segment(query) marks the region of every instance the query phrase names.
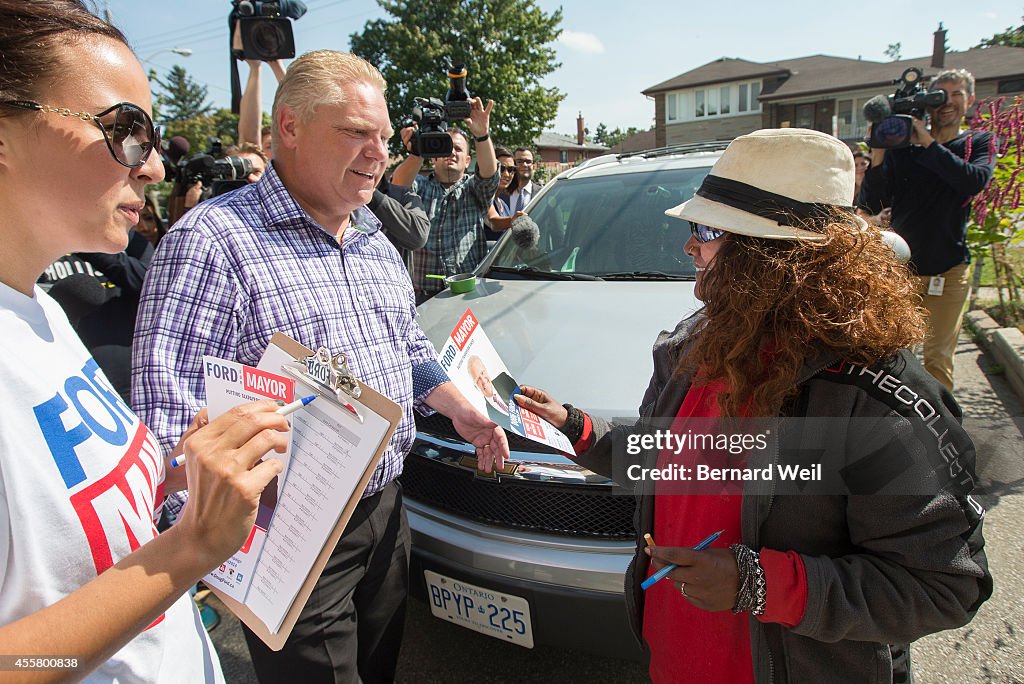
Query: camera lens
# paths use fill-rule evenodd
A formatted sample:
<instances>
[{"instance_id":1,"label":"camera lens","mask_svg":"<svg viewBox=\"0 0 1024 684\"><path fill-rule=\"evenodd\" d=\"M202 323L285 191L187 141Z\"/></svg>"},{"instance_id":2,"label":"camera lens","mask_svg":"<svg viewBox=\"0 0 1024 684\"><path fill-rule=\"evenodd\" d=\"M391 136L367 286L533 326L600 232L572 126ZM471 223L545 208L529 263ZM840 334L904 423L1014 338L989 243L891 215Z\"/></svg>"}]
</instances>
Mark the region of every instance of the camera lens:
<instances>
[{"instance_id":1,"label":"camera lens","mask_svg":"<svg viewBox=\"0 0 1024 684\"><path fill-rule=\"evenodd\" d=\"M261 22L254 27L250 36L252 49L258 53L261 59L269 61L277 58L282 52L282 47L287 45L288 40L281 28L276 22Z\"/></svg>"}]
</instances>

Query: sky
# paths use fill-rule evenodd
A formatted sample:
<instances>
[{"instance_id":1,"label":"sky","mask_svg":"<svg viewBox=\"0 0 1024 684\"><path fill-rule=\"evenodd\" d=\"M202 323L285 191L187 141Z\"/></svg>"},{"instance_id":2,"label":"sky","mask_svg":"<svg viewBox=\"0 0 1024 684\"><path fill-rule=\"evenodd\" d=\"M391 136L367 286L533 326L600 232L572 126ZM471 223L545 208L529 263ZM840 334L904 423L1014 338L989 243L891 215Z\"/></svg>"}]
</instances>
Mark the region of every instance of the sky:
<instances>
[{"instance_id":1,"label":"sky","mask_svg":"<svg viewBox=\"0 0 1024 684\"><path fill-rule=\"evenodd\" d=\"M941 22L946 27L949 50L966 50L996 33L1023 23L1024 6L1007 0L929 0L857 0L852 2L733 0L729 2L696 2L636 0L535 0L545 12L563 9L562 35L554 46L561 66L541 82L546 87L554 87L566 94L550 130L575 135L577 115L581 112L591 133L603 122L609 129L652 126L655 106L641 91L718 58L729 57L764 62L820 54L887 62L886 47L899 41L903 58L931 55L933 33ZM176 63L185 67L193 78L208 87L210 100L217 106L230 106L227 16L231 6L229 0L94 0L101 10L106 6L115 24L125 32L145 66L163 73ZM350 37L369 21L386 16L374 0L306 0L310 11L293 25L298 53L325 48L348 50ZM268 112L272 103L274 78L268 67L263 69L263 106ZM192 56L185 58L169 52L174 47L193 49ZM242 63L240 71L243 84L248 68ZM438 97L443 95L444 83L439 79ZM473 92L471 64L468 88Z\"/></svg>"}]
</instances>

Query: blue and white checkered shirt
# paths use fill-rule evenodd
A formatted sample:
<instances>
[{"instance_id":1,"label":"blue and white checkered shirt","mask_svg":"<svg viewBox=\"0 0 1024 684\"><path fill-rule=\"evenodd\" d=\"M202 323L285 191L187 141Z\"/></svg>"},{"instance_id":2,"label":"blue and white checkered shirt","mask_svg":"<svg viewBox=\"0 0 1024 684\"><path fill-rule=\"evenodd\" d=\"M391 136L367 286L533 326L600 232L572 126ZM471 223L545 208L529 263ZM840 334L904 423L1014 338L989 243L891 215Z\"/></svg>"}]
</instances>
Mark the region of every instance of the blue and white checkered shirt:
<instances>
[{"instance_id":1,"label":"blue and white checkered shirt","mask_svg":"<svg viewBox=\"0 0 1024 684\"><path fill-rule=\"evenodd\" d=\"M416 176L412 186L413 191L419 194L432 224L426 246L413 253L413 281L417 290L431 295L445 288L444 280L425 278L429 274L452 275L472 271L481 262L487 251L484 219L497 189L500 175L496 172L490 179L484 179L475 174L467 174L447 189L431 174L427 176Z\"/></svg>"},{"instance_id":2,"label":"blue and white checkered shirt","mask_svg":"<svg viewBox=\"0 0 1024 684\"><path fill-rule=\"evenodd\" d=\"M206 399L201 359L206 354L256 366L274 331L282 331L308 347L327 346L332 352L345 351L353 374L402 406L405 414L368 485L365 496L377 492L401 473L403 460L414 440L413 404L426 414L429 410L421 401L446 378L433 347L416 322L414 297L407 271L397 252L379 229L380 223L364 206L354 212L340 244L296 203L271 165L259 182L202 203L177 222L161 242L146 279L139 308L133 351L132 405L167 450L172 449Z\"/></svg>"}]
</instances>

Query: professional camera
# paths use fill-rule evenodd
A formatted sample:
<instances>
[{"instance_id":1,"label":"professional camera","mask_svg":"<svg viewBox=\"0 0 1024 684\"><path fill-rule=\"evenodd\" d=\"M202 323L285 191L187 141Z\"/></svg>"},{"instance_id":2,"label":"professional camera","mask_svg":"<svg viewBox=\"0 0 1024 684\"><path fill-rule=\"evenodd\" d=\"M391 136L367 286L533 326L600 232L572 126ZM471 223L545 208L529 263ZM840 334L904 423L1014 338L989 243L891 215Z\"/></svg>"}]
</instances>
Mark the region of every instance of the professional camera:
<instances>
[{"instance_id":1,"label":"professional camera","mask_svg":"<svg viewBox=\"0 0 1024 684\"><path fill-rule=\"evenodd\" d=\"M184 195L188 188L196 182L201 182L204 189L201 199L205 200L212 196L216 196L247 184L246 177L254 171L251 161L241 157L231 156L216 158L222 154L222 145L220 139L214 137L209 139L210 149L206 152L187 159L183 158L179 161L177 173L179 184L179 194Z\"/></svg>"},{"instance_id":2,"label":"professional camera","mask_svg":"<svg viewBox=\"0 0 1024 684\"><path fill-rule=\"evenodd\" d=\"M443 102L436 98L415 98L416 105L413 109L411 116L402 120L399 127L404 128L416 124L417 128L411 139L411 154L425 158L442 158L450 156L453 149L452 140L448 132L450 122L469 119L472 109L469 92L466 87L467 70L463 64L453 64L448 70L450 85Z\"/></svg>"},{"instance_id":3,"label":"professional camera","mask_svg":"<svg viewBox=\"0 0 1024 684\"><path fill-rule=\"evenodd\" d=\"M297 20L303 16L307 10L306 5L298 0L233 0L234 7L229 18L231 22L238 18L238 29L241 33L242 51L241 58L264 61L291 58L295 57L295 42L290 20Z\"/></svg>"},{"instance_id":4,"label":"professional camera","mask_svg":"<svg viewBox=\"0 0 1024 684\"><path fill-rule=\"evenodd\" d=\"M913 118L924 119L926 108L944 105L948 97L944 90L927 90L921 82L923 71L915 66L905 70L894 83L898 86L894 95L888 97L881 95L876 96L867 101L863 107L864 117L873 124L871 135L866 141L871 148L899 148L909 146L913 130Z\"/></svg>"}]
</instances>

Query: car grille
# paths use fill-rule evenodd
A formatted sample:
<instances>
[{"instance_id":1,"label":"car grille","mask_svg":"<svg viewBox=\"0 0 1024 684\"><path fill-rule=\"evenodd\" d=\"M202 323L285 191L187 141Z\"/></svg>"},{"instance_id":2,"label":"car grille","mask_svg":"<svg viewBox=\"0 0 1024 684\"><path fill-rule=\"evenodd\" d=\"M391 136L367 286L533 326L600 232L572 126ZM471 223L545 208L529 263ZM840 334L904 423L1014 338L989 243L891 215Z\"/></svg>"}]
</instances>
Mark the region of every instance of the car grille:
<instances>
[{"instance_id":1,"label":"car grille","mask_svg":"<svg viewBox=\"0 0 1024 684\"><path fill-rule=\"evenodd\" d=\"M417 456L414 451L406 460L401 480L405 495L414 500L444 511L481 522L551 533L610 539L630 539L634 537L633 518L636 502L634 497L610 485L580 485L478 477L471 471ZM435 429L423 430L439 437L461 441L449 424L449 435L441 434ZM546 448L531 440L522 440L534 453ZM443 427L443 420L432 417L421 424L431 421L431 428Z\"/></svg>"}]
</instances>

